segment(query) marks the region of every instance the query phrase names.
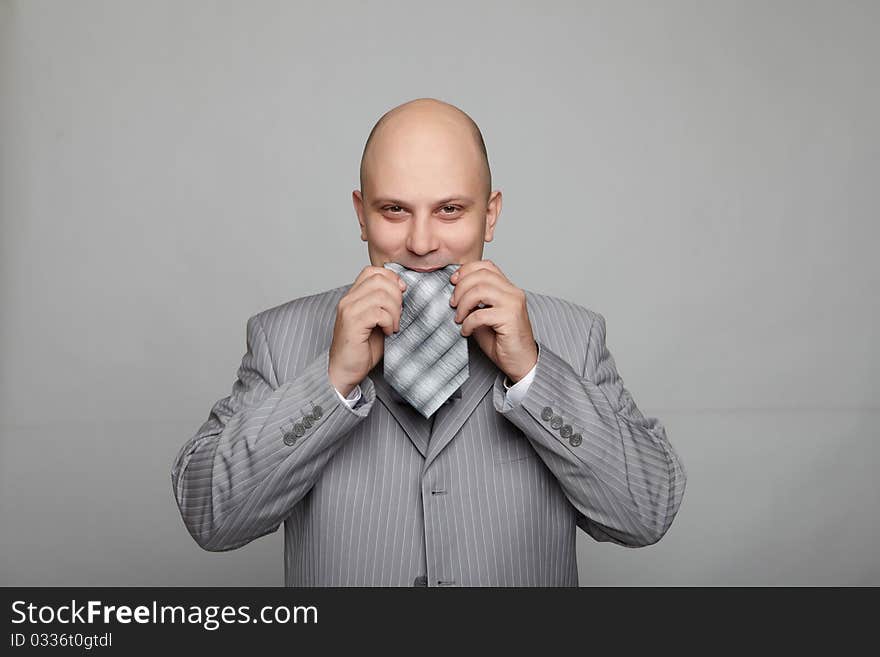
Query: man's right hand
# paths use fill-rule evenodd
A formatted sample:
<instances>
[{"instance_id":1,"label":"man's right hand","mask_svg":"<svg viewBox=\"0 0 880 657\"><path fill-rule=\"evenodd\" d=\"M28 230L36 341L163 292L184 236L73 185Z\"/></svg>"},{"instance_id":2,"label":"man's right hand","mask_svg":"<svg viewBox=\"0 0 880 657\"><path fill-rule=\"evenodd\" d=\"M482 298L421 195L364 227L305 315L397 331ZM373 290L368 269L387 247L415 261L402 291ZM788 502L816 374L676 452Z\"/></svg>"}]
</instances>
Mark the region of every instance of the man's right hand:
<instances>
[{"instance_id":1,"label":"man's right hand","mask_svg":"<svg viewBox=\"0 0 880 657\"><path fill-rule=\"evenodd\" d=\"M360 383L384 355L384 337L398 331L402 309L403 292L406 286L402 278L392 271L383 267L367 266L361 272L348 292L339 300L329 358L328 376L331 382L342 395L346 396Z\"/></svg>"}]
</instances>

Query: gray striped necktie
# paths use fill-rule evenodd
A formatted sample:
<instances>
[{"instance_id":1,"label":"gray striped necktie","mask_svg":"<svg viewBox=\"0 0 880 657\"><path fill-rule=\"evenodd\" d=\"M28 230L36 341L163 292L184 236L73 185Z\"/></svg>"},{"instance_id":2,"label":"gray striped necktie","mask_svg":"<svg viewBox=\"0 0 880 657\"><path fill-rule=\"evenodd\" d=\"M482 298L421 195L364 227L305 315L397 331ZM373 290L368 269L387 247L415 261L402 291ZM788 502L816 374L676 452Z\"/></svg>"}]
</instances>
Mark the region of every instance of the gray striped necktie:
<instances>
[{"instance_id":1,"label":"gray striped necktie","mask_svg":"<svg viewBox=\"0 0 880 657\"><path fill-rule=\"evenodd\" d=\"M448 305L454 289L448 278L462 265L453 263L433 272L420 272L408 269L397 263L384 263L384 267L398 274L408 286L403 295L403 304L398 333L385 337L383 375L387 383L407 402L427 419L456 392L460 396L460 387L468 377L468 339L461 335L461 326L454 321L456 309Z\"/></svg>"}]
</instances>

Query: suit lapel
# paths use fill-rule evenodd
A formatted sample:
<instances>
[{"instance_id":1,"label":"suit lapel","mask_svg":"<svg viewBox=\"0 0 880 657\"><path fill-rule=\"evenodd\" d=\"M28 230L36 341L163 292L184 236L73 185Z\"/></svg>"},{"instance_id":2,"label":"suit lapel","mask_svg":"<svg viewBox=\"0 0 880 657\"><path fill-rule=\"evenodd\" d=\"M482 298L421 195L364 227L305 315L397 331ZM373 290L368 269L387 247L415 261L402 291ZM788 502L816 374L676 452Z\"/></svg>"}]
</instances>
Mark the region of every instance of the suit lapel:
<instances>
[{"instance_id":1,"label":"suit lapel","mask_svg":"<svg viewBox=\"0 0 880 657\"><path fill-rule=\"evenodd\" d=\"M431 423L407 403L401 403L396 400L397 395L383 377L384 358L381 358L367 376L373 381L376 395L391 413L422 456L426 456L431 428Z\"/></svg>"}]
</instances>

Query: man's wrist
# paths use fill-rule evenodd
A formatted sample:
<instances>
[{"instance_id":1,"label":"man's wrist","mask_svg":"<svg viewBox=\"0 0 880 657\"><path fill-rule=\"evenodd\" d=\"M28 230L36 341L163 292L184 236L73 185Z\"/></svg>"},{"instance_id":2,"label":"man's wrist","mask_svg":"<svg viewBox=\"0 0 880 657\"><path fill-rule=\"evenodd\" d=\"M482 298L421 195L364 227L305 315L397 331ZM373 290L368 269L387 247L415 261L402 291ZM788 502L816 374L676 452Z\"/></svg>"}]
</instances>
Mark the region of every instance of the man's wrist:
<instances>
[{"instance_id":1,"label":"man's wrist","mask_svg":"<svg viewBox=\"0 0 880 657\"><path fill-rule=\"evenodd\" d=\"M520 381L532 371L537 364L539 353L539 349L536 341L536 354L534 360L531 365L524 370L522 374L519 374L514 376L506 375L505 382L508 386L512 386Z\"/></svg>"},{"instance_id":2,"label":"man's wrist","mask_svg":"<svg viewBox=\"0 0 880 657\"><path fill-rule=\"evenodd\" d=\"M344 397L348 397L351 392L355 388L357 384L337 384L328 368L328 378L335 389Z\"/></svg>"}]
</instances>

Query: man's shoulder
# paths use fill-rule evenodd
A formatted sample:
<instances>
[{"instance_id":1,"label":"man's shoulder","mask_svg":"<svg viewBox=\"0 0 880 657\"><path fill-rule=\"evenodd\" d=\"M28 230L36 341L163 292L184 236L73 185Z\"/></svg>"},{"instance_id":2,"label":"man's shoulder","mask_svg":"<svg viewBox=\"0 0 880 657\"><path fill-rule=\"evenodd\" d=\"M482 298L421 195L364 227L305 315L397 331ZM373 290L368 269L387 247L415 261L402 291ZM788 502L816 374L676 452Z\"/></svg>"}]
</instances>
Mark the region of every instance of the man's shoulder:
<instances>
[{"instance_id":1,"label":"man's shoulder","mask_svg":"<svg viewBox=\"0 0 880 657\"><path fill-rule=\"evenodd\" d=\"M330 312L334 312L339 300L352 285L347 284L319 292L298 297L270 307L256 313L251 319L257 321L264 327L274 325L280 322L287 322L304 316L310 318L317 318Z\"/></svg>"},{"instance_id":2,"label":"man's shoulder","mask_svg":"<svg viewBox=\"0 0 880 657\"><path fill-rule=\"evenodd\" d=\"M525 289L528 311L535 340L571 365L578 371L584 371L586 366L588 345L596 319L601 315L584 305L559 297Z\"/></svg>"},{"instance_id":3,"label":"man's shoulder","mask_svg":"<svg viewBox=\"0 0 880 657\"><path fill-rule=\"evenodd\" d=\"M523 288L527 299L527 304L530 314L535 313L561 321L576 321L585 322L589 325L599 317L599 313L588 307L563 298L530 290Z\"/></svg>"}]
</instances>

